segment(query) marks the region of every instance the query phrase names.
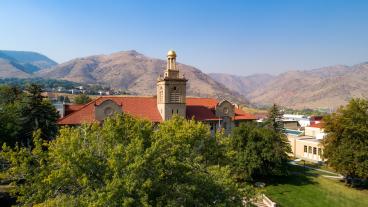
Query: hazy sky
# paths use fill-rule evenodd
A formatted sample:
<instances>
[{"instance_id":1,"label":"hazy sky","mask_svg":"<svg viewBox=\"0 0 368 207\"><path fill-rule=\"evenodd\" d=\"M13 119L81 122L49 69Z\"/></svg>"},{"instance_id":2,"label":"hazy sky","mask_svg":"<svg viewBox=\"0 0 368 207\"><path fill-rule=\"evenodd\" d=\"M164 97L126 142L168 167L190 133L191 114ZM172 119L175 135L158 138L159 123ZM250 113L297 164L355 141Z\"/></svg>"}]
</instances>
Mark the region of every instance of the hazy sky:
<instances>
[{"instance_id":1,"label":"hazy sky","mask_svg":"<svg viewBox=\"0 0 368 207\"><path fill-rule=\"evenodd\" d=\"M113 52L133 49L148 56L164 59L168 49L177 50L178 61L195 66L205 72L219 72L243 75L258 73L269 73L276 74L287 70L308 69L337 64L353 64L368 61L368 1L310 0L295 0L291 1L275 0L264 1L230 0L141 0L120 1L62 0L36 1L0 0L0 49L37 51L46 55L60 63L74 58L98 54L108 54Z\"/></svg>"}]
</instances>

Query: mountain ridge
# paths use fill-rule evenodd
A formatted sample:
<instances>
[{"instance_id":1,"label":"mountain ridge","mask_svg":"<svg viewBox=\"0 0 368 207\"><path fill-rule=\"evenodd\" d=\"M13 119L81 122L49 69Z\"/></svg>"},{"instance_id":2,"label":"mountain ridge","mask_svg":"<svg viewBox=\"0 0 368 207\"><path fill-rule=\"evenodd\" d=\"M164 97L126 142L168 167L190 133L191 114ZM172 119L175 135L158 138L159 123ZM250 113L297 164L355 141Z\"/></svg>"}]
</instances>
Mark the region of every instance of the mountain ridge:
<instances>
[{"instance_id":1,"label":"mountain ridge","mask_svg":"<svg viewBox=\"0 0 368 207\"><path fill-rule=\"evenodd\" d=\"M335 108L346 103L350 99L356 97L367 98L368 78L368 61L351 66L343 65L336 65L308 70L298 70L288 71L277 75L263 74L256 74L248 76L241 76L222 73L212 73L206 74L194 67L178 62L178 67L188 80L188 96L210 97L221 99L228 99L236 103L249 104L261 106L268 105L275 103L292 108ZM60 79L89 84L99 84L126 91L132 94L141 95L155 95L156 79L163 74L166 64L165 60L148 57L134 50L122 51L109 54L94 55L77 58L58 64L40 53L19 51L12 51L0 50L0 78L14 77L23 78L39 77ZM37 64L44 59L46 64Z\"/></svg>"},{"instance_id":2,"label":"mountain ridge","mask_svg":"<svg viewBox=\"0 0 368 207\"><path fill-rule=\"evenodd\" d=\"M46 56L42 54L36 52L26 51L18 51L4 50L0 50L0 58L1 62L0 69L0 77L11 77L15 76L22 77L30 77L30 75L42 69L48 68L57 65L57 63Z\"/></svg>"},{"instance_id":3,"label":"mountain ridge","mask_svg":"<svg viewBox=\"0 0 368 207\"><path fill-rule=\"evenodd\" d=\"M330 66L309 70L302 70L288 71L272 77L267 80L258 80L259 85L253 87L251 92L244 90L247 93L242 93L250 102L256 105L269 105L276 103L287 107L300 109L307 108L326 108L335 109L341 105L345 104L352 98L368 98L368 91L365 89L368 88L368 62L365 62L351 66L339 65ZM228 80L229 84L227 86L241 93L237 88L233 86L233 83L237 84L236 76L232 79ZM211 75L219 82L223 82L221 75ZM251 79L251 76L246 76L242 79ZM240 88L248 87L245 85L241 85Z\"/></svg>"},{"instance_id":4,"label":"mountain ridge","mask_svg":"<svg viewBox=\"0 0 368 207\"><path fill-rule=\"evenodd\" d=\"M39 71L34 75L41 77L46 77L90 84L95 84L95 83L107 85L113 88L123 89L132 94L143 95L156 95L156 81L159 76L163 74L166 64L165 60L150 58L134 50L116 52L108 55L96 55L74 59L58 65L52 68ZM187 92L189 96L194 96L218 98L223 98L231 100L237 103L247 104L248 102L243 96L230 90L223 85L217 82L207 75L194 67L180 63L176 64L182 74L189 80L187 84Z\"/></svg>"}]
</instances>

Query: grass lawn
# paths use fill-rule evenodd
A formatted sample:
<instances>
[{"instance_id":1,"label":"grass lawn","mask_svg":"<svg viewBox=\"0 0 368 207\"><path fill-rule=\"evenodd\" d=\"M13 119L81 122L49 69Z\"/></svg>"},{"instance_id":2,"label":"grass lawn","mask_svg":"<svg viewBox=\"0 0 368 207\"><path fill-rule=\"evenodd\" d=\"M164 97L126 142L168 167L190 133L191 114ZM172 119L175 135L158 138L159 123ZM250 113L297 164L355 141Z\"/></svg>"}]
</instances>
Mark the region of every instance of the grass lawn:
<instances>
[{"instance_id":1,"label":"grass lawn","mask_svg":"<svg viewBox=\"0 0 368 207\"><path fill-rule=\"evenodd\" d=\"M292 174L286 177L274 179L268 183L265 189L265 194L268 196L281 207L351 207L368 207L368 190L359 190L350 188L346 186L340 181L321 176L324 174L313 170L305 170L301 167L297 166L290 166Z\"/></svg>"}]
</instances>

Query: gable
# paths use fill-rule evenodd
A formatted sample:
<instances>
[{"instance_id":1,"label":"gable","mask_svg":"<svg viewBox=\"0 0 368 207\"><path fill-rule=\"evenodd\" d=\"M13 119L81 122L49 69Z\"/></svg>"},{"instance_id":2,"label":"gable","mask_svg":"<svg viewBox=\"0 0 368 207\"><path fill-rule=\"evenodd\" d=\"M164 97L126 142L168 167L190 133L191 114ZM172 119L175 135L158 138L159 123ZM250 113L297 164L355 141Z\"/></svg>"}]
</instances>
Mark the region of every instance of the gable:
<instances>
[{"instance_id":1,"label":"gable","mask_svg":"<svg viewBox=\"0 0 368 207\"><path fill-rule=\"evenodd\" d=\"M220 102L216 105L215 111L216 109L216 116L219 117L225 117L225 116L229 117L233 117L235 114L235 109L234 111L235 106L230 102L226 100L224 100Z\"/></svg>"},{"instance_id":2,"label":"gable","mask_svg":"<svg viewBox=\"0 0 368 207\"><path fill-rule=\"evenodd\" d=\"M116 113L120 114L123 112L122 107L123 106L119 105L115 102L109 99L108 99L106 100L105 100L101 103L98 105L95 104L95 109L94 111L95 115L95 119L98 121L102 121L106 118L115 114Z\"/></svg>"}]
</instances>

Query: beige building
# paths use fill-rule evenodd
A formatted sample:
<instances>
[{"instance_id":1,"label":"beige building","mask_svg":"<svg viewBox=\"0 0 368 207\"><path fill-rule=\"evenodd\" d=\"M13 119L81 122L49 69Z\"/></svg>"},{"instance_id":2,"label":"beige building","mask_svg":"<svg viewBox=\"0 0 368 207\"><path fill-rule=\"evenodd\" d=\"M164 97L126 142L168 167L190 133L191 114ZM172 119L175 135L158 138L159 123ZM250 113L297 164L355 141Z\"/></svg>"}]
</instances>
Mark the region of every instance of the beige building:
<instances>
[{"instance_id":1,"label":"beige building","mask_svg":"<svg viewBox=\"0 0 368 207\"><path fill-rule=\"evenodd\" d=\"M292 149L292 156L294 157L313 162L321 162L325 160L322 158L323 148L321 144L321 140L311 136L302 136L290 135L291 134L287 135L289 141Z\"/></svg>"},{"instance_id":2,"label":"beige building","mask_svg":"<svg viewBox=\"0 0 368 207\"><path fill-rule=\"evenodd\" d=\"M324 161L323 157L322 159L323 147L321 143L325 135L324 131L321 125L310 125L312 126L305 127L304 135L300 135L290 134L287 135L289 141L292 149L292 156L294 157L313 162L320 162Z\"/></svg>"}]
</instances>

